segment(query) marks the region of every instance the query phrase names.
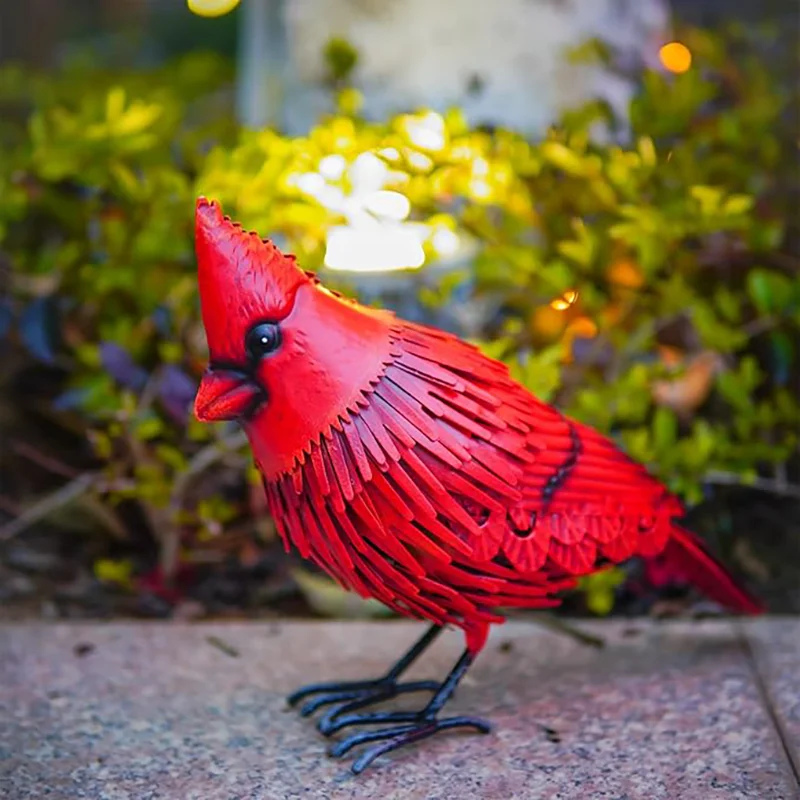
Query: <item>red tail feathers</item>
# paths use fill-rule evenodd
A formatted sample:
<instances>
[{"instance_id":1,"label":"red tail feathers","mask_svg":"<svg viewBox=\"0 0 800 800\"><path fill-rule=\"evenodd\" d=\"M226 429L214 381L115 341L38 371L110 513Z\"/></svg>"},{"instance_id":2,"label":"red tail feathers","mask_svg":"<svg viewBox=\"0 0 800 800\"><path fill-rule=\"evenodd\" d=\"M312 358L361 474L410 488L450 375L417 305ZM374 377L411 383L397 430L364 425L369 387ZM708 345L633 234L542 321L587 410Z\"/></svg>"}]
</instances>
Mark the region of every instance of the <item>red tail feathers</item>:
<instances>
[{"instance_id":1,"label":"red tail feathers","mask_svg":"<svg viewBox=\"0 0 800 800\"><path fill-rule=\"evenodd\" d=\"M765 611L763 604L742 588L724 566L707 551L702 541L692 533L674 525L668 544L661 556L664 560L685 576L688 581L713 600L734 611L747 614L759 614Z\"/></svg>"}]
</instances>

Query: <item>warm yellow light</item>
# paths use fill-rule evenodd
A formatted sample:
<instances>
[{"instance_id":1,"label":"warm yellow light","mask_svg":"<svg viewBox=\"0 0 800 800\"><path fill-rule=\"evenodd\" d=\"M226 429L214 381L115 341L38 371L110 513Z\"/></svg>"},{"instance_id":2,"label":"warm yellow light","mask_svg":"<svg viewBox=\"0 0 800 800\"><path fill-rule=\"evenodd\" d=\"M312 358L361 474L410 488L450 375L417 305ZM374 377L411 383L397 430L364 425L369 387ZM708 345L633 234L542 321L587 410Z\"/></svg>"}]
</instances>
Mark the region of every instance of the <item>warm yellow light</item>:
<instances>
[{"instance_id":1,"label":"warm yellow light","mask_svg":"<svg viewBox=\"0 0 800 800\"><path fill-rule=\"evenodd\" d=\"M588 317L583 316L578 318L571 323L566 332L573 337L582 338L594 338L598 332L598 326Z\"/></svg>"},{"instance_id":2,"label":"warm yellow light","mask_svg":"<svg viewBox=\"0 0 800 800\"><path fill-rule=\"evenodd\" d=\"M688 47L680 42L675 41L666 44L661 47L659 51L659 58L664 68L671 72L678 74L684 73L688 71L692 62L692 54Z\"/></svg>"},{"instance_id":3,"label":"warm yellow light","mask_svg":"<svg viewBox=\"0 0 800 800\"><path fill-rule=\"evenodd\" d=\"M629 289L639 289L644 283L644 275L642 271L636 263L628 259L623 258L613 263L608 269L607 276L610 283Z\"/></svg>"},{"instance_id":4,"label":"warm yellow light","mask_svg":"<svg viewBox=\"0 0 800 800\"><path fill-rule=\"evenodd\" d=\"M568 290L559 298L554 299L550 304L550 307L558 311L564 311L574 304L578 297L578 292L574 290Z\"/></svg>"},{"instance_id":5,"label":"warm yellow light","mask_svg":"<svg viewBox=\"0 0 800 800\"><path fill-rule=\"evenodd\" d=\"M187 0L187 5L190 11L200 16L207 17L219 17L233 10L239 4L240 0Z\"/></svg>"}]
</instances>

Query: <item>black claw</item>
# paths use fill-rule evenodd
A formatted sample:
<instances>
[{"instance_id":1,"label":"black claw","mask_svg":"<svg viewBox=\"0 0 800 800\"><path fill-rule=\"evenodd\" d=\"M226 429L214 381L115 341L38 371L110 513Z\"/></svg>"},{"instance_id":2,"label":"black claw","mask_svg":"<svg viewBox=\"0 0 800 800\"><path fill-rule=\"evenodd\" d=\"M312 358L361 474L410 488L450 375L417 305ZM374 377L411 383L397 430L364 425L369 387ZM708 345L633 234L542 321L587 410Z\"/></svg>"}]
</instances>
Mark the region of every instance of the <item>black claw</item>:
<instances>
[{"instance_id":1,"label":"black claw","mask_svg":"<svg viewBox=\"0 0 800 800\"><path fill-rule=\"evenodd\" d=\"M414 730L415 725L403 725L392 728L388 728L376 731L371 731L354 734L336 743L329 748L328 753L330 757L338 758L344 755L357 745L393 737Z\"/></svg>"},{"instance_id":2,"label":"black claw","mask_svg":"<svg viewBox=\"0 0 800 800\"><path fill-rule=\"evenodd\" d=\"M484 734L491 732L491 727L489 723L479 718L467 717L454 717L441 720L423 720L417 725L405 730L391 729L380 731L370 732L373 734L357 734L342 741L337 747L343 754L357 744L391 737L389 740L368 749L357 758L350 769L355 774L359 774L376 759L380 756L405 746L430 737L441 731L462 727L471 727Z\"/></svg>"},{"instance_id":3,"label":"black claw","mask_svg":"<svg viewBox=\"0 0 800 800\"><path fill-rule=\"evenodd\" d=\"M348 692L353 692L355 696L366 691L374 691L387 685L384 680L373 680L369 681L362 681L312 684L301 688L288 696L287 701L288 705L292 707L305 698L315 694L326 696Z\"/></svg>"},{"instance_id":4,"label":"black claw","mask_svg":"<svg viewBox=\"0 0 800 800\"><path fill-rule=\"evenodd\" d=\"M357 693L351 702L346 702L325 714L318 724L318 729L324 733L329 733L344 726L339 724L336 728L329 727L342 715L349 715L353 712L366 707L386 701L400 695L423 691L436 692L439 688L439 684L433 681L420 681L403 684L396 684L383 690L367 694Z\"/></svg>"},{"instance_id":5,"label":"black claw","mask_svg":"<svg viewBox=\"0 0 800 800\"><path fill-rule=\"evenodd\" d=\"M400 684L387 682L384 678L375 681L354 683L329 684L320 684L304 688L296 692L288 698L289 705L294 706L302 699L312 694L318 694L318 696L306 702L300 709L300 716L307 717L323 706L335 704L340 704L323 716L317 726L321 733L329 733L328 728L334 717L394 698L399 695L423 691L436 692L441 684L434 681L417 681Z\"/></svg>"},{"instance_id":6,"label":"black claw","mask_svg":"<svg viewBox=\"0 0 800 800\"><path fill-rule=\"evenodd\" d=\"M323 735L328 736L346 727L357 725L368 725L390 723L412 723L419 720L419 712L378 712L358 714L348 714L341 717L338 711L328 715L319 722L318 728Z\"/></svg>"},{"instance_id":7,"label":"black claw","mask_svg":"<svg viewBox=\"0 0 800 800\"><path fill-rule=\"evenodd\" d=\"M299 712L302 717L308 717L321 707L334 703L346 701L362 697L363 693L362 691L353 690L353 691L332 692L328 694L323 694L316 698L305 703L301 708Z\"/></svg>"}]
</instances>

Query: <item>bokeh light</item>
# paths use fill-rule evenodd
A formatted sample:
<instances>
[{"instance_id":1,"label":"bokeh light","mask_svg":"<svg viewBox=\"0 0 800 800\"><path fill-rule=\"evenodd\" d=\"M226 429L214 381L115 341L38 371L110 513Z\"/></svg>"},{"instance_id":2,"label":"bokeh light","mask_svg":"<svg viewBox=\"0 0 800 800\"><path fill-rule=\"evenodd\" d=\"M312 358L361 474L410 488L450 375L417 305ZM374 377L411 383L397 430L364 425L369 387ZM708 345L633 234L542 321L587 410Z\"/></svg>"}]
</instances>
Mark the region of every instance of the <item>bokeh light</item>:
<instances>
[{"instance_id":1,"label":"bokeh light","mask_svg":"<svg viewBox=\"0 0 800 800\"><path fill-rule=\"evenodd\" d=\"M673 73L678 74L687 72L691 66L692 60L692 56L691 52L687 46L677 41L673 41L662 46L659 52L659 59L664 68Z\"/></svg>"},{"instance_id":2,"label":"bokeh light","mask_svg":"<svg viewBox=\"0 0 800 800\"><path fill-rule=\"evenodd\" d=\"M235 9L239 4L240 0L187 0L187 5L190 11L200 16L207 17L216 17L221 16Z\"/></svg>"},{"instance_id":3,"label":"bokeh light","mask_svg":"<svg viewBox=\"0 0 800 800\"><path fill-rule=\"evenodd\" d=\"M550 305L552 308L558 311L565 311L572 305L575 303L578 297L578 292L574 290L568 290L560 297L553 300Z\"/></svg>"}]
</instances>

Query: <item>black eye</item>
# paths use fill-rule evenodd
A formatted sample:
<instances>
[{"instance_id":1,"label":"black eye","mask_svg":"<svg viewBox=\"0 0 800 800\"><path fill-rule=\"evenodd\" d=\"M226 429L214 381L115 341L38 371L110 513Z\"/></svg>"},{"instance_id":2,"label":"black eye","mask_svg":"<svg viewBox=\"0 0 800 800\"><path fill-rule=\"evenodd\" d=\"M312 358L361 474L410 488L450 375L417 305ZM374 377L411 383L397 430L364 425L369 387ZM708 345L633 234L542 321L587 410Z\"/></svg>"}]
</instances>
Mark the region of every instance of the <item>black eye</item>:
<instances>
[{"instance_id":1,"label":"black eye","mask_svg":"<svg viewBox=\"0 0 800 800\"><path fill-rule=\"evenodd\" d=\"M246 334L245 345L248 356L255 361L259 360L266 355L275 351L279 346L281 342L281 334L278 324L266 322L255 326Z\"/></svg>"}]
</instances>

